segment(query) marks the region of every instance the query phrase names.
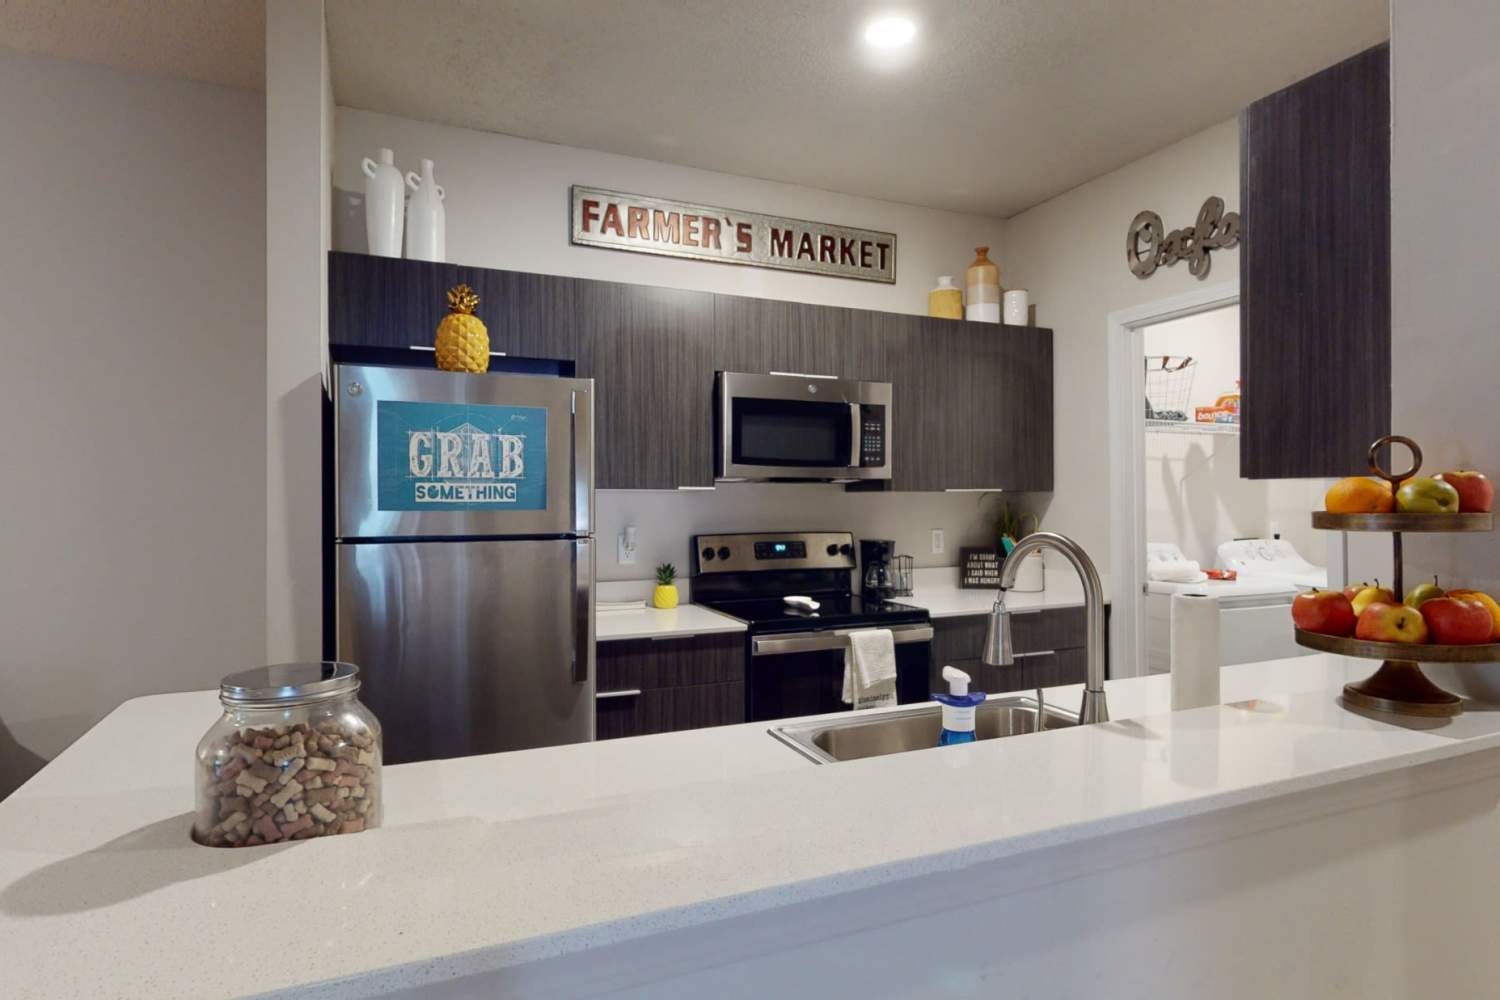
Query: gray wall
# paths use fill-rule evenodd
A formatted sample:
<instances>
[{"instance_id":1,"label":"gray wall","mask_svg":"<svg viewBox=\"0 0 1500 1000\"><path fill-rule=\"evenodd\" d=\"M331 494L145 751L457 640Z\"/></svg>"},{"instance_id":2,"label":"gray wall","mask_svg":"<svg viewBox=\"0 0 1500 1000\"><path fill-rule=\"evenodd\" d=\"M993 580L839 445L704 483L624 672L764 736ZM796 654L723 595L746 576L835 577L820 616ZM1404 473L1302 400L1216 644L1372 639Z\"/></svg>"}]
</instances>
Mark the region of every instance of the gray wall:
<instances>
[{"instance_id":1,"label":"gray wall","mask_svg":"<svg viewBox=\"0 0 1500 1000\"><path fill-rule=\"evenodd\" d=\"M1492 0L1456 0L1443 4L1395 0L1392 12L1392 110L1393 430L1420 442L1428 474L1461 466L1477 468L1500 480L1500 438L1494 431L1496 380L1500 372L1500 348L1495 309L1494 211L1500 200L1500 117L1492 111L1500 97L1500 59L1493 42L1500 34L1500 6ZM1469 585L1500 594L1500 534L1456 536L1406 535L1407 585L1437 573L1445 586ZM1351 570L1354 578L1389 577L1390 541L1351 537ZM1500 696L1500 665L1426 671L1457 689Z\"/></svg>"},{"instance_id":2,"label":"gray wall","mask_svg":"<svg viewBox=\"0 0 1500 1000\"><path fill-rule=\"evenodd\" d=\"M7 470L0 498L0 797L122 701L143 694L213 686L224 673L261 662L264 648L265 574L264 107L260 94L0 51L0 188L6 200L0 251L0 427L0 468Z\"/></svg>"}]
</instances>

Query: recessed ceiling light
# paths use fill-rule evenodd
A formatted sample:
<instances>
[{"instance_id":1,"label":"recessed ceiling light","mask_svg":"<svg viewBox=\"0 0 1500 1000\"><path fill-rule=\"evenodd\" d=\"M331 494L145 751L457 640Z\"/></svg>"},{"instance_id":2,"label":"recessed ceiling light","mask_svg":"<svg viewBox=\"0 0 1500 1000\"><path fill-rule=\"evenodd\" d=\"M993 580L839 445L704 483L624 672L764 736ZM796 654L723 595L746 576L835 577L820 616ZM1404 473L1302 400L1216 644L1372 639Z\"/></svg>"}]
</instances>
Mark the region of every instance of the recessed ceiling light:
<instances>
[{"instance_id":1,"label":"recessed ceiling light","mask_svg":"<svg viewBox=\"0 0 1500 1000\"><path fill-rule=\"evenodd\" d=\"M863 36L866 43L874 47L886 49L906 45L915 38L917 27L911 19L900 16L886 16L875 19L867 25Z\"/></svg>"}]
</instances>

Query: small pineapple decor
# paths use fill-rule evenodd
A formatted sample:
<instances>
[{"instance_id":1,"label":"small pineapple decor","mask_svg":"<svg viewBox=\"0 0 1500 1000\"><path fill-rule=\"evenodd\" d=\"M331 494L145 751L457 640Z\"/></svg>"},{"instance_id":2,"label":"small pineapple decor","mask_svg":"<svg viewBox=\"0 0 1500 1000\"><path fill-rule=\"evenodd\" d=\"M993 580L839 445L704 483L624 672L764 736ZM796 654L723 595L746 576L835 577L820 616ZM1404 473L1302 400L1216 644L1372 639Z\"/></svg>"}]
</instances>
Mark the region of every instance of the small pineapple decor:
<instances>
[{"instance_id":1,"label":"small pineapple decor","mask_svg":"<svg viewBox=\"0 0 1500 1000\"><path fill-rule=\"evenodd\" d=\"M664 563L655 568L657 582L653 594L653 605L660 609L668 609L677 607L679 602L679 594L674 582L676 573L675 566L669 563Z\"/></svg>"},{"instance_id":2,"label":"small pineapple decor","mask_svg":"<svg viewBox=\"0 0 1500 1000\"><path fill-rule=\"evenodd\" d=\"M489 341L486 325L473 313L481 298L466 284L461 284L446 292L450 311L438 324L435 340L436 365L440 370L473 373L486 373L489 363Z\"/></svg>"}]
</instances>

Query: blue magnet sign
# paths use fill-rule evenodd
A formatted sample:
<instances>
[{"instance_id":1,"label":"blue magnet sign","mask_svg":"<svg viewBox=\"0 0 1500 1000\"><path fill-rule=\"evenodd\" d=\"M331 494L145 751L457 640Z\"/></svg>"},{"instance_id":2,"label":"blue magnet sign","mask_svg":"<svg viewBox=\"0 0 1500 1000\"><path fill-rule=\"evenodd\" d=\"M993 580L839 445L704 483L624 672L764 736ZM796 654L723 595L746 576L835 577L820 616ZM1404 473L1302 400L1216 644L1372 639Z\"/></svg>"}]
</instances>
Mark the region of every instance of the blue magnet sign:
<instances>
[{"instance_id":1,"label":"blue magnet sign","mask_svg":"<svg viewBox=\"0 0 1500 1000\"><path fill-rule=\"evenodd\" d=\"M378 509L396 511L431 510L540 510L546 508L547 418L546 408L456 403L378 401L377 410Z\"/></svg>"}]
</instances>

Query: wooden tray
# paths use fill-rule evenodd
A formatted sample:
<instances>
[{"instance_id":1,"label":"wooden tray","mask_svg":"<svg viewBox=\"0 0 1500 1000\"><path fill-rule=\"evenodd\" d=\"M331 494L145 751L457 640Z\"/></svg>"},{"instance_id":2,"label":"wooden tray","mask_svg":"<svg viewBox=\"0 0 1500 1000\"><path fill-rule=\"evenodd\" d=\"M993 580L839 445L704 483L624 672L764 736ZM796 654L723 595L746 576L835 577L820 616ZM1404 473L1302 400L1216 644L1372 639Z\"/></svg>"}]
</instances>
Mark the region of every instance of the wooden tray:
<instances>
[{"instance_id":1,"label":"wooden tray","mask_svg":"<svg viewBox=\"0 0 1500 1000\"><path fill-rule=\"evenodd\" d=\"M1356 657L1385 660L1399 660L1417 663L1469 663L1500 662L1500 643L1463 645L1415 644L1369 641L1353 638L1332 636L1295 629L1295 639L1299 645L1321 651Z\"/></svg>"},{"instance_id":2,"label":"wooden tray","mask_svg":"<svg viewBox=\"0 0 1500 1000\"><path fill-rule=\"evenodd\" d=\"M1312 526L1317 529L1362 532L1403 532L1420 533L1443 532L1484 532L1493 530L1493 513L1394 513L1372 514L1339 514L1316 510L1312 515Z\"/></svg>"}]
</instances>

